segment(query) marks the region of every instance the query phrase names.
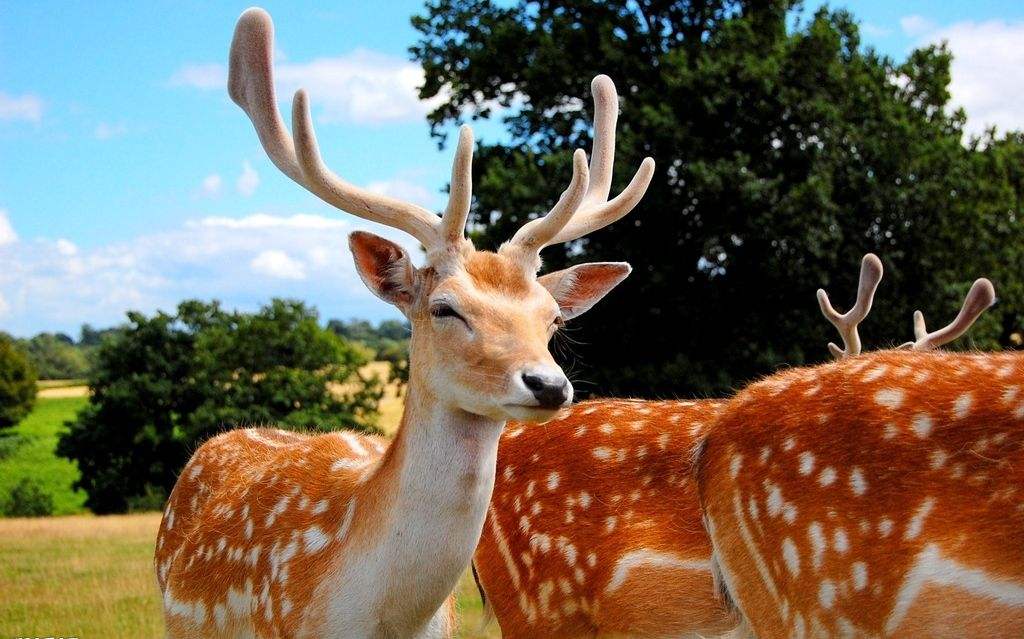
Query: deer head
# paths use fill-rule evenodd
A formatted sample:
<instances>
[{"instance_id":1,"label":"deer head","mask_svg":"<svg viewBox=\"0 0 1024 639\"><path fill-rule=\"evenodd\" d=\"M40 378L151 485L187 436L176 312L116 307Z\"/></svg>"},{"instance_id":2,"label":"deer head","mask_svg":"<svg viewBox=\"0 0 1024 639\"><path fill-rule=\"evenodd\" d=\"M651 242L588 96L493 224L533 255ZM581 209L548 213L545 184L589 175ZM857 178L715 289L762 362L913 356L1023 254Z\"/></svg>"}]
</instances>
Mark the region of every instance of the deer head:
<instances>
[{"instance_id":1,"label":"deer head","mask_svg":"<svg viewBox=\"0 0 1024 639\"><path fill-rule=\"evenodd\" d=\"M495 419L542 419L572 400L573 387L548 351L547 343L562 323L586 311L628 275L630 268L626 263L586 263L539 277L540 250L552 244L574 240L623 217L639 202L653 175L654 161L647 157L626 189L609 201L618 103L614 84L605 76L595 77L592 87L595 102L593 155L589 167L583 150L575 151L571 184L548 214L527 223L496 252L477 251L463 233L471 204L472 130L462 127L453 164L449 204L441 217L419 206L370 192L343 180L326 167L319 152L305 91L299 90L294 97L290 135L277 108L272 76L273 26L269 15L258 8L245 11L237 25L230 55L229 95L250 117L265 151L282 172L326 202L356 216L402 230L418 240L426 248L426 264L417 268L403 247L368 232L354 232L349 239L358 273L371 292L398 308L412 323L412 381L448 406Z\"/></svg>"}]
</instances>

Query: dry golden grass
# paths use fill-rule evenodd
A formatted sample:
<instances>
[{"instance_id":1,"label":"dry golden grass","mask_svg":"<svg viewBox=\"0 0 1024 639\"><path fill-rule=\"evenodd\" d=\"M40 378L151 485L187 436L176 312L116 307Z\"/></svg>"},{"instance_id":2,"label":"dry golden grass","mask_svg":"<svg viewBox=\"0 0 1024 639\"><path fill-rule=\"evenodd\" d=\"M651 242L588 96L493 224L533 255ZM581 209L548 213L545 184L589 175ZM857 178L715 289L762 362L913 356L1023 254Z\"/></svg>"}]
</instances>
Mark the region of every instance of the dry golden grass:
<instances>
[{"instance_id":1,"label":"dry golden grass","mask_svg":"<svg viewBox=\"0 0 1024 639\"><path fill-rule=\"evenodd\" d=\"M160 519L159 512L133 515L97 517L79 516L38 519L0 519L0 636L65 636L137 639L164 636L159 596L152 565L153 546ZM460 637L467 639L485 639L499 636L494 623L487 631L481 632L481 604L471 577L468 573L459 585Z\"/></svg>"}]
</instances>

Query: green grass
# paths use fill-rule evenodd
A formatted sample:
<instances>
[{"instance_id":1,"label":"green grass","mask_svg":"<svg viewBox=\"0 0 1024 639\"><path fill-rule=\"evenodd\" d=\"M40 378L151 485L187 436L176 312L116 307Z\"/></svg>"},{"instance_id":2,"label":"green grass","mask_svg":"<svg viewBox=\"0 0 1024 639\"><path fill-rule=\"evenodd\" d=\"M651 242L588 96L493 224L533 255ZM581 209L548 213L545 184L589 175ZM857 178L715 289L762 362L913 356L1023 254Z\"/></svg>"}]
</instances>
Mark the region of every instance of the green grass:
<instances>
[{"instance_id":1,"label":"green grass","mask_svg":"<svg viewBox=\"0 0 1024 639\"><path fill-rule=\"evenodd\" d=\"M34 519L0 519L0 636L65 636L140 639L164 636L159 596L152 564L153 546L160 520L159 512L129 515L97 517L81 516ZM459 586L459 639L492 639L499 636L496 623L481 631L481 604L468 571Z\"/></svg>"},{"instance_id":2,"label":"green grass","mask_svg":"<svg viewBox=\"0 0 1024 639\"><path fill-rule=\"evenodd\" d=\"M38 482L53 498L56 515L82 513L85 497L84 492L72 490L72 486L79 476L78 470L73 462L56 456L55 451L59 434L63 431L65 422L74 418L78 410L85 406L88 400L83 397L66 398L38 398L35 408L25 420L6 432L20 440L18 446L5 458L0 461L0 499L5 499L12 487L23 478L30 478Z\"/></svg>"}]
</instances>

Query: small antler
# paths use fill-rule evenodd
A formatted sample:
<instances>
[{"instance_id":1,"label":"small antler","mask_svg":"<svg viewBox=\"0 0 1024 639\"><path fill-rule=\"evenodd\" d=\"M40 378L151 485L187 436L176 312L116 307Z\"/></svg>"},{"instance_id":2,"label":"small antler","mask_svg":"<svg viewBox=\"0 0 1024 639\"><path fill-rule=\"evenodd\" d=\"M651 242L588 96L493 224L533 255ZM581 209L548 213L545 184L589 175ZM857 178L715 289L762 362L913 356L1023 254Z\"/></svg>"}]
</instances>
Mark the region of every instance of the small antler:
<instances>
[{"instance_id":1,"label":"small antler","mask_svg":"<svg viewBox=\"0 0 1024 639\"><path fill-rule=\"evenodd\" d=\"M856 304L846 313L841 315L832 307L827 294L822 288L817 291L817 297L822 313L838 330L845 346L842 350L835 344L830 342L827 347L836 360L861 354L861 343L857 327L866 317L871 309L874 295L883 274L883 267L881 261L875 254L867 253L862 260Z\"/></svg>"},{"instance_id":2,"label":"small antler","mask_svg":"<svg viewBox=\"0 0 1024 639\"><path fill-rule=\"evenodd\" d=\"M993 284L987 278L979 278L972 285L956 318L948 326L928 334L923 313L918 309L914 314L914 329L916 341L903 344L898 348L919 351L926 351L935 350L955 340L967 332L981 314L995 303L996 298Z\"/></svg>"},{"instance_id":3,"label":"small antler","mask_svg":"<svg viewBox=\"0 0 1024 639\"><path fill-rule=\"evenodd\" d=\"M617 197L608 200L613 174L616 124L618 115L618 97L613 81L607 75L599 75L591 82L594 101L594 136L591 162L588 170L584 151L578 149L574 155L573 175L570 185L553 209L545 216L528 222L514 235L508 244L538 252L547 246L574 240L619 220L631 211L641 200L649 185L654 173L654 159L646 157L629 184Z\"/></svg>"},{"instance_id":4,"label":"small antler","mask_svg":"<svg viewBox=\"0 0 1024 639\"><path fill-rule=\"evenodd\" d=\"M443 217L439 217L425 208L352 185L333 173L322 161L310 114L307 95L302 89L296 92L293 102L293 137L289 134L278 109L273 83L273 23L268 13L258 8L250 8L241 15L236 26L230 53L228 88L230 96L248 115L268 156L282 172L329 204L359 217L405 231L417 239L430 251L462 242L471 199L471 167L473 148L473 132L465 125L461 130L453 167L450 199Z\"/></svg>"}]
</instances>

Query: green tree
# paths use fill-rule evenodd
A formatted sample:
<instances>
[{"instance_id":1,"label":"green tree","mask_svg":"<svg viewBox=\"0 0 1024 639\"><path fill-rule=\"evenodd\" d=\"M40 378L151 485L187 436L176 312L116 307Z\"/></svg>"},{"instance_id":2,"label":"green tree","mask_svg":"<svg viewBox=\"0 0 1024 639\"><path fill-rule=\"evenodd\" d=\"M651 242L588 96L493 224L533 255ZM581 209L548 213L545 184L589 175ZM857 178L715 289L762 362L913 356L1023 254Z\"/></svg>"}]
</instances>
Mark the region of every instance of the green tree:
<instances>
[{"instance_id":1,"label":"green tree","mask_svg":"<svg viewBox=\"0 0 1024 639\"><path fill-rule=\"evenodd\" d=\"M34 406L37 390L37 377L36 372L25 352L8 336L0 333L0 429L10 428L25 418Z\"/></svg>"},{"instance_id":2,"label":"green tree","mask_svg":"<svg viewBox=\"0 0 1024 639\"><path fill-rule=\"evenodd\" d=\"M857 24L849 12L821 9L809 16L791 1L599 0L498 3L487 0L436 0L412 23L422 36L410 50L426 71L423 98L445 97L428 119L441 142L449 123L493 116L495 104L502 106L507 139L478 147L474 168L476 240L493 247L526 220L549 209L569 181L571 150L590 146L589 78L605 72L617 82L622 99L617 140L616 177L620 189L646 154L658 160L658 171L642 205L628 219L545 256L549 268L594 259L628 259L635 267L633 278L578 323L573 348L584 364L577 372L600 392L656 396L721 394L780 365L822 361L833 329L820 317L813 291L824 285L836 299L853 299L860 256L869 251L878 253L888 267L875 310L863 330L868 346L885 346L911 337L911 312L919 306L934 324L951 317L974 277L991 274L1002 291L1007 270L994 264L1020 264L1021 208L1010 201L1009 177L995 187L988 172L994 164L1009 170L1008 158L963 142L964 113L949 108L950 53L942 46L917 50L900 62L861 46ZM1019 324L1020 308L1005 304L989 313L963 345L1007 346L1008 325Z\"/></svg>"},{"instance_id":3,"label":"green tree","mask_svg":"<svg viewBox=\"0 0 1024 639\"><path fill-rule=\"evenodd\" d=\"M275 300L255 314L225 312L216 303L183 302L174 314L159 313L152 317L130 312L128 326L104 339L98 348L96 366L89 378L91 400L59 442L58 453L77 462L81 472L80 486L88 493L87 506L96 512L123 512L130 506L152 503L168 493L188 456L201 442L228 427L266 424L297 430L373 429L381 390L380 379L363 377L358 369L370 360L367 349L349 344L318 325L316 312L297 301Z\"/></svg>"},{"instance_id":4,"label":"green tree","mask_svg":"<svg viewBox=\"0 0 1024 639\"><path fill-rule=\"evenodd\" d=\"M66 335L49 333L41 333L32 338L21 342L23 347L36 368L40 379L77 379L84 378L88 372L89 364L85 351L77 346L71 338Z\"/></svg>"}]
</instances>

